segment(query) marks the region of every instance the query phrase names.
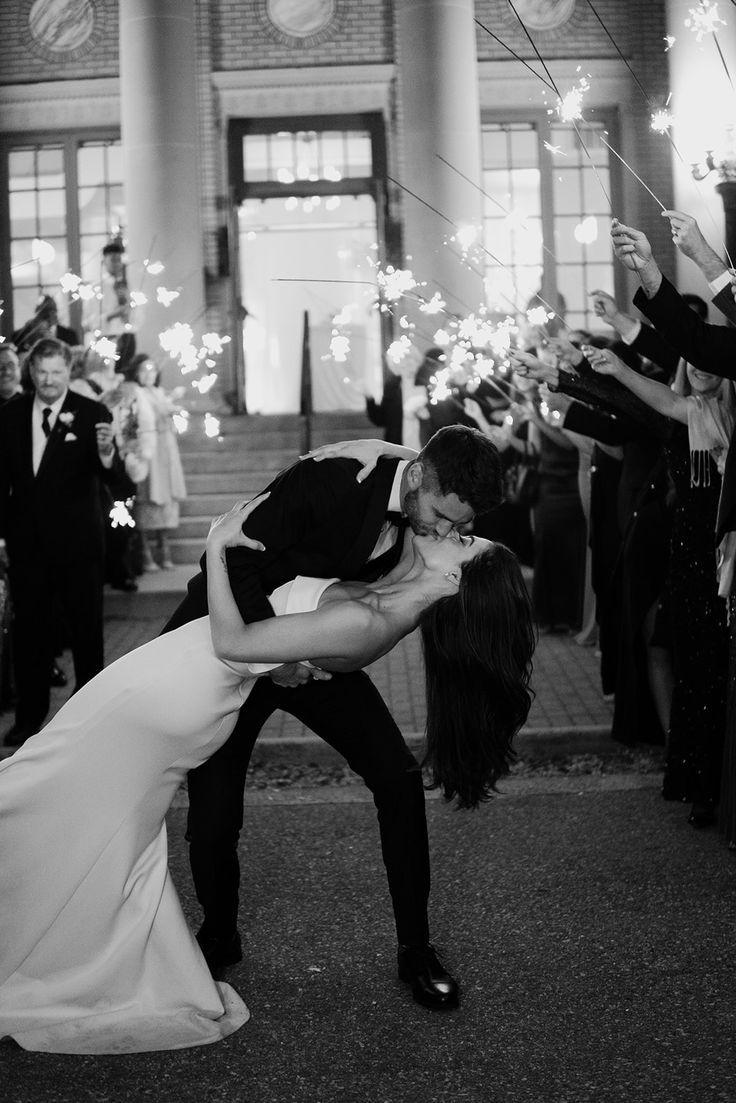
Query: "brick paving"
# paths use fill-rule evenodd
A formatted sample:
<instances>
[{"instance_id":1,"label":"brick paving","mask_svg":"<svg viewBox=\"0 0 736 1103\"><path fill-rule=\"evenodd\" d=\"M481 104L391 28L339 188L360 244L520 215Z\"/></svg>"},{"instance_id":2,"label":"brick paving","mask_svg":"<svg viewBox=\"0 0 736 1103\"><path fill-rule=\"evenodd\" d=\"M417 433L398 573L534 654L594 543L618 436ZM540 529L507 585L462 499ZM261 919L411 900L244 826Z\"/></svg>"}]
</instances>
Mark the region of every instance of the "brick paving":
<instances>
[{"instance_id":1,"label":"brick paving","mask_svg":"<svg viewBox=\"0 0 736 1103\"><path fill-rule=\"evenodd\" d=\"M536 650L532 685L536 695L527 723L528 731L542 735L572 729L584 733L604 734L610 727L613 706L603 700L600 688L598 661L594 648L578 645L571 636L542 636ZM107 590L105 600L106 659L109 663L156 635L178 602L192 568L185 565L172 571L143 576L138 593L130 595ZM416 736L423 731L426 717L421 649L418 632L402 640L392 652L371 666L368 670L405 735ZM264 728L260 742L295 742L312 740L311 732L288 714L276 713ZM53 690L51 716L67 698L68 690ZM0 713L0 739L12 723L12 712ZM72 660L67 652L60 660L62 667L70 673Z\"/></svg>"}]
</instances>

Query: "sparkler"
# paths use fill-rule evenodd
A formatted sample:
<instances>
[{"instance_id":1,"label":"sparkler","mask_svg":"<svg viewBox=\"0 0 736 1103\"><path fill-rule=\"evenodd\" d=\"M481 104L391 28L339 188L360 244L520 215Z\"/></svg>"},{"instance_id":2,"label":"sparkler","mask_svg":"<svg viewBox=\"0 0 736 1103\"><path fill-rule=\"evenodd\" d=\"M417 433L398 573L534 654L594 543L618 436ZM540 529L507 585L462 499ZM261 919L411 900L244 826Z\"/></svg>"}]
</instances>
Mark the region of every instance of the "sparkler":
<instances>
[{"instance_id":1,"label":"sparkler","mask_svg":"<svg viewBox=\"0 0 736 1103\"><path fill-rule=\"evenodd\" d=\"M651 129L656 132L662 134L668 134L669 130L673 124L674 120L672 115L667 108L661 108L652 113L651 118Z\"/></svg>"},{"instance_id":2,"label":"sparkler","mask_svg":"<svg viewBox=\"0 0 736 1103\"><path fill-rule=\"evenodd\" d=\"M652 197L662 210L666 209L664 205L649 187L625 160L601 135L598 139L610 150Z\"/></svg>"},{"instance_id":3,"label":"sparkler","mask_svg":"<svg viewBox=\"0 0 736 1103\"><path fill-rule=\"evenodd\" d=\"M696 42L700 43L706 34L716 34L719 26L725 26L726 22L719 15L717 2L713 3L709 0L700 0L697 7L689 9L689 18L684 19L684 24L695 34Z\"/></svg>"},{"instance_id":4,"label":"sparkler","mask_svg":"<svg viewBox=\"0 0 736 1103\"><path fill-rule=\"evenodd\" d=\"M123 527L135 528L135 522L130 512L130 508L133 503L133 498L125 500L115 501L112 508L109 513L112 528Z\"/></svg>"}]
</instances>

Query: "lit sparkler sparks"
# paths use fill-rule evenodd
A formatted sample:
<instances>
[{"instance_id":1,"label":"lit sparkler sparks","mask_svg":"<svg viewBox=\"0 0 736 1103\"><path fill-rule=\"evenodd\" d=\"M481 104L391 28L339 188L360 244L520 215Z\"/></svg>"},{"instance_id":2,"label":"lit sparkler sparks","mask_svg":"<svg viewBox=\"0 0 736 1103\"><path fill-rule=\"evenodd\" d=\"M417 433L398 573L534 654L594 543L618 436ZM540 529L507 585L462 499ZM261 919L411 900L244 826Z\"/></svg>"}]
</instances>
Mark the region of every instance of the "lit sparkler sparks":
<instances>
[{"instance_id":1,"label":"lit sparkler sparks","mask_svg":"<svg viewBox=\"0 0 736 1103\"><path fill-rule=\"evenodd\" d=\"M544 306L538 306L528 310L526 314L527 320L530 325L539 327L543 326L554 317L553 313L548 312Z\"/></svg>"},{"instance_id":2,"label":"lit sparkler sparks","mask_svg":"<svg viewBox=\"0 0 736 1103\"><path fill-rule=\"evenodd\" d=\"M713 3L709 0L700 0L698 7L689 9L689 17L684 20L684 25L695 34L696 42L700 43L706 34L716 34L720 26L726 26L726 21L721 18L718 12L718 3Z\"/></svg>"},{"instance_id":3,"label":"lit sparkler sparks","mask_svg":"<svg viewBox=\"0 0 736 1103\"><path fill-rule=\"evenodd\" d=\"M440 313L446 308L446 303L442 298L439 292L436 292L429 301L421 304L419 308L420 311L429 315Z\"/></svg>"},{"instance_id":4,"label":"lit sparkler sparks","mask_svg":"<svg viewBox=\"0 0 736 1103\"><path fill-rule=\"evenodd\" d=\"M412 347L412 343L408 335L402 334L400 338L390 344L386 351L386 358L393 364L398 365L403 361L410 352Z\"/></svg>"},{"instance_id":5,"label":"lit sparkler sparks","mask_svg":"<svg viewBox=\"0 0 736 1103\"><path fill-rule=\"evenodd\" d=\"M171 291L160 285L156 290L157 301L164 306L167 307L180 296L180 291Z\"/></svg>"},{"instance_id":6,"label":"lit sparkler sparks","mask_svg":"<svg viewBox=\"0 0 736 1103\"><path fill-rule=\"evenodd\" d=\"M90 347L102 358L109 361L117 361L119 358L117 351L115 342L105 337L100 337L92 343Z\"/></svg>"},{"instance_id":7,"label":"lit sparkler sparks","mask_svg":"<svg viewBox=\"0 0 736 1103\"><path fill-rule=\"evenodd\" d=\"M335 362L342 363L347 362L350 351L350 338L337 330L333 330L329 348L331 357Z\"/></svg>"},{"instance_id":8,"label":"lit sparkler sparks","mask_svg":"<svg viewBox=\"0 0 736 1103\"><path fill-rule=\"evenodd\" d=\"M404 295L413 290L419 285L410 269L396 269L390 264L386 269L376 268L376 277L379 289L383 297L390 302L396 302Z\"/></svg>"},{"instance_id":9,"label":"lit sparkler sparks","mask_svg":"<svg viewBox=\"0 0 736 1103\"><path fill-rule=\"evenodd\" d=\"M123 527L135 528L135 522L130 512L130 507L132 504L133 498L122 501L115 501L112 508L109 513L112 528Z\"/></svg>"},{"instance_id":10,"label":"lit sparkler sparks","mask_svg":"<svg viewBox=\"0 0 736 1103\"><path fill-rule=\"evenodd\" d=\"M653 112L651 116L651 129L656 132L662 134L666 134L674 123L673 115L666 108L662 108Z\"/></svg>"},{"instance_id":11,"label":"lit sparkler sparks","mask_svg":"<svg viewBox=\"0 0 736 1103\"><path fill-rule=\"evenodd\" d=\"M214 385L218 377L216 373L211 373L192 381L192 386L202 395L206 394Z\"/></svg>"},{"instance_id":12,"label":"lit sparkler sparks","mask_svg":"<svg viewBox=\"0 0 736 1103\"><path fill-rule=\"evenodd\" d=\"M584 75L573 88L564 96L558 99L557 106L557 113L562 122L571 122L581 120L583 116L583 96L591 88L587 79Z\"/></svg>"},{"instance_id":13,"label":"lit sparkler sparks","mask_svg":"<svg viewBox=\"0 0 736 1103\"><path fill-rule=\"evenodd\" d=\"M672 49L676 42L676 37L672 35L667 35L663 37L666 44L665 52L668 52Z\"/></svg>"},{"instance_id":14,"label":"lit sparkler sparks","mask_svg":"<svg viewBox=\"0 0 736 1103\"><path fill-rule=\"evenodd\" d=\"M205 435L209 438L215 438L219 436L220 432L220 423L218 419L208 411L204 416L204 427Z\"/></svg>"}]
</instances>

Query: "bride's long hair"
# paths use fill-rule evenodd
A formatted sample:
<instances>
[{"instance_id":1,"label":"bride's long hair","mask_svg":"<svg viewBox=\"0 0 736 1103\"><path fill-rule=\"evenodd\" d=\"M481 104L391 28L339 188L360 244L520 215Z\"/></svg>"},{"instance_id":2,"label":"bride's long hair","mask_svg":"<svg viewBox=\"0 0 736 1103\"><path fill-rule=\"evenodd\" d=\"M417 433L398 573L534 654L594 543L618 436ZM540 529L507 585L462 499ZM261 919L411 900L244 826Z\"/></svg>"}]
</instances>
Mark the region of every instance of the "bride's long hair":
<instances>
[{"instance_id":1,"label":"bride's long hair","mask_svg":"<svg viewBox=\"0 0 736 1103\"><path fill-rule=\"evenodd\" d=\"M422 765L430 771L429 789L440 788L446 799L457 798L458 807L473 808L490 798L499 778L506 774L515 757L511 742L527 718L534 694L529 686L537 634L530 598L516 556L504 545L496 544L463 565L458 594L441 598L426 610L420 621L425 667L427 710L426 750Z\"/></svg>"}]
</instances>

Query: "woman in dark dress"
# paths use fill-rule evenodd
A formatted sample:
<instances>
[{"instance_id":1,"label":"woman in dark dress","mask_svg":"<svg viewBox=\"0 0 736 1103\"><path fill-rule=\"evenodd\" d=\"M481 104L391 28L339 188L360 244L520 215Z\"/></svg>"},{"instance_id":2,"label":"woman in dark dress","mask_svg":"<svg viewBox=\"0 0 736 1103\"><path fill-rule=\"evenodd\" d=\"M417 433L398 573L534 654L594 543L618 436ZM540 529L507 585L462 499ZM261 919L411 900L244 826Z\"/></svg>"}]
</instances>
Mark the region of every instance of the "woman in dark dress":
<instances>
[{"instance_id":1,"label":"woman in dark dress","mask_svg":"<svg viewBox=\"0 0 736 1103\"><path fill-rule=\"evenodd\" d=\"M585 350L593 369L614 377L645 401L676 422L666 448L676 495L668 580L663 605L669 620L675 682L672 703L663 792L664 798L693 802L689 822L697 828L713 823L719 791L725 720L728 644L725 604L718 594L713 541L723 465L736 418L736 401L732 382L688 366L680 370L672 390L636 374L609 351Z\"/></svg>"}]
</instances>

